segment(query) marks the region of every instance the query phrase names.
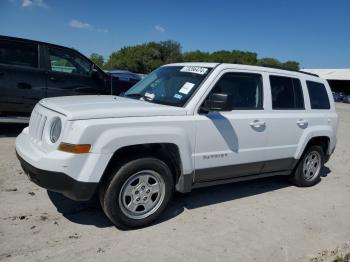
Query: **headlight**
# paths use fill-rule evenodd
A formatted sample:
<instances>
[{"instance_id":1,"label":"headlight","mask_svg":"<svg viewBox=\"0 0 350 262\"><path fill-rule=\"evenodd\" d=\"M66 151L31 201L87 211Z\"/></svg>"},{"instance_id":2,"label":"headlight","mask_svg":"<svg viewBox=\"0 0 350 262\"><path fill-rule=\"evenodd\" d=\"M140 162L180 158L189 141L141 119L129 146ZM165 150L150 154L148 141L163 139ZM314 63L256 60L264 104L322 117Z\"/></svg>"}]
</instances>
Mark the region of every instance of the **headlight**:
<instances>
[{"instance_id":1,"label":"headlight","mask_svg":"<svg viewBox=\"0 0 350 262\"><path fill-rule=\"evenodd\" d=\"M52 143L56 143L59 138L61 133L62 123L60 118L58 117L56 117L52 122L50 132L50 139Z\"/></svg>"}]
</instances>

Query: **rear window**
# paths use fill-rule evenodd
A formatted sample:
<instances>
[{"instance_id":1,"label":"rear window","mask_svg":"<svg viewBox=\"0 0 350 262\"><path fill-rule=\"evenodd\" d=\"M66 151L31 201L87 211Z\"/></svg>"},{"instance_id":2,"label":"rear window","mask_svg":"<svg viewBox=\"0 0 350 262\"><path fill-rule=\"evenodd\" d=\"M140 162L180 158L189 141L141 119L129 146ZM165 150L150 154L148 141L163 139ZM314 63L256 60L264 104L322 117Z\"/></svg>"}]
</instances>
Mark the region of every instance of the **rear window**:
<instances>
[{"instance_id":1,"label":"rear window","mask_svg":"<svg viewBox=\"0 0 350 262\"><path fill-rule=\"evenodd\" d=\"M0 63L4 64L29 67L38 68L38 46L35 44L4 40L0 40Z\"/></svg>"},{"instance_id":2,"label":"rear window","mask_svg":"<svg viewBox=\"0 0 350 262\"><path fill-rule=\"evenodd\" d=\"M276 76L271 75L270 78L271 89L272 99L272 108L277 110L298 109L304 109L304 102L302 89L301 84L299 79L295 78Z\"/></svg>"},{"instance_id":3,"label":"rear window","mask_svg":"<svg viewBox=\"0 0 350 262\"><path fill-rule=\"evenodd\" d=\"M330 104L327 92L325 86L321 83L310 81L306 81L310 99L311 109L330 109Z\"/></svg>"}]
</instances>

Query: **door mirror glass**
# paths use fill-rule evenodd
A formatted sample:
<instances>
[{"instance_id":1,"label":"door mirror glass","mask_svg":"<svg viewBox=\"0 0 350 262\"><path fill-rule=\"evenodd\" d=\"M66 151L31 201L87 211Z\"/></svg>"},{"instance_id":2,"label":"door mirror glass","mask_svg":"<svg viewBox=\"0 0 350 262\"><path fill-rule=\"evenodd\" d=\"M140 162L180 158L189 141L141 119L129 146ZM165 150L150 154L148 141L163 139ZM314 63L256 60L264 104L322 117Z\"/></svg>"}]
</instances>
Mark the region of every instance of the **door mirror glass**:
<instances>
[{"instance_id":1,"label":"door mirror glass","mask_svg":"<svg viewBox=\"0 0 350 262\"><path fill-rule=\"evenodd\" d=\"M94 77L98 77L99 76L99 72L97 68L96 68L94 64L93 64L91 68L91 69L90 73L91 71L91 76Z\"/></svg>"},{"instance_id":2,"label":"door mirror glass","mask_svg":"<svg viewBox=\"0 0 350 262\"><path fill-rule=\"evenodd\" d=\"M202 106L202 110L207 111L231 111L232 109L232 95L230 94L217 93L213 93L208 96L208 98L204 101L204 105Z\"/></svg>"}]
</instances>

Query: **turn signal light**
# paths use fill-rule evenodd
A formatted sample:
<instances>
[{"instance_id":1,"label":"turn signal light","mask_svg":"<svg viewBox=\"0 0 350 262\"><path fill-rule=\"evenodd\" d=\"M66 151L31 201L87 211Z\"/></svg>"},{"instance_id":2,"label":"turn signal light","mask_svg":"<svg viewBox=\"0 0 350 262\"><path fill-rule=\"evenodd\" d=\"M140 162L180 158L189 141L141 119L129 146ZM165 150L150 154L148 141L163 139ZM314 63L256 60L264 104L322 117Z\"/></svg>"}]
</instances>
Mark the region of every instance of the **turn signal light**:
<instances>
[{"instance_id":1,"label":"turn signal light","mask_svg":"<svg viewBox=\"0 0 350 262\"><path fill-rule=\"evenodd\" d=\"M90 144L74 144L64 143L60 143L58 150L62 151L76 154L89 153L91 146Z\"/></svg>"}]
</instances>

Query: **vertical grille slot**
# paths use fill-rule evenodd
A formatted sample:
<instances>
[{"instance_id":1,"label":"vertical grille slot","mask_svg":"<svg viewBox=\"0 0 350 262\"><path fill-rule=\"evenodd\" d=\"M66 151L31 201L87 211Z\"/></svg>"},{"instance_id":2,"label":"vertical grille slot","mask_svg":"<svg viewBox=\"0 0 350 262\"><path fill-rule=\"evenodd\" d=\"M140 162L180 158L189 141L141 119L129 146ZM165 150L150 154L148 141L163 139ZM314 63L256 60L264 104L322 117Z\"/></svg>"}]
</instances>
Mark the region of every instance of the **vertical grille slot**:
<instances>
[{"instance_id":1,"label":"vertical grille slot","mask_svg":"<svg viewBox=\"0 0 350 262\"><path fill-rule=\"evenodd\" d=\"M43 116L40 124L40 134L39 139L41 142L43 135L43 133L45 125L47 118L46 116Z\"/></svg>"},{"instance_id":2,"label":"vertical grille slot","mask_svg":"<svg viewBox=\"0 0 350 262\"><path fill-rule=\"evenodd\" d=\"M47 120L47 117L41 114L36 110L35 109L32 113L29 124L29 133L32 138L37 141L41 141L42 140L44 128Z\"/></svg>"},{"instance_id":3,"label":"vertical grille slot","mask_svg":"<svg viewBox=\"0 0 350 262\"><path fill-rule=\"evenodd\" d=\"M39 140L40 128L40 123L42 119L42 115L40 114L38 114L38 116L36 120L35 133L35 134L34 138L38 140Z\"/></svg>"}]
</instances>

